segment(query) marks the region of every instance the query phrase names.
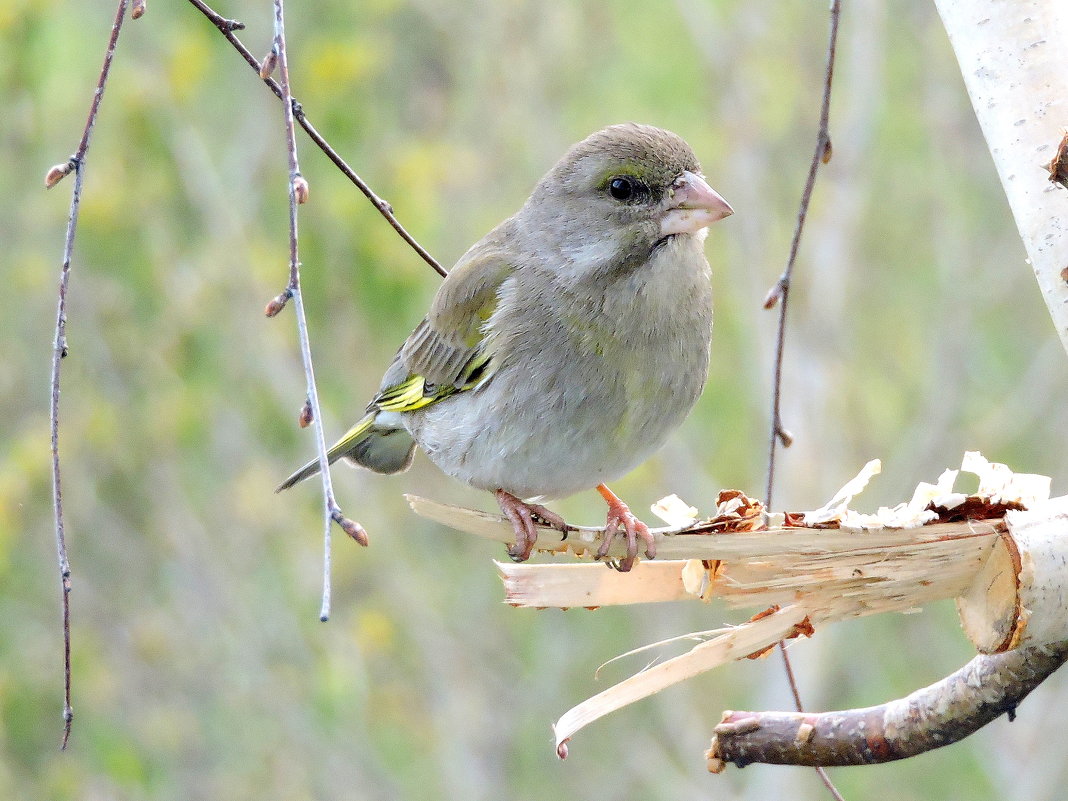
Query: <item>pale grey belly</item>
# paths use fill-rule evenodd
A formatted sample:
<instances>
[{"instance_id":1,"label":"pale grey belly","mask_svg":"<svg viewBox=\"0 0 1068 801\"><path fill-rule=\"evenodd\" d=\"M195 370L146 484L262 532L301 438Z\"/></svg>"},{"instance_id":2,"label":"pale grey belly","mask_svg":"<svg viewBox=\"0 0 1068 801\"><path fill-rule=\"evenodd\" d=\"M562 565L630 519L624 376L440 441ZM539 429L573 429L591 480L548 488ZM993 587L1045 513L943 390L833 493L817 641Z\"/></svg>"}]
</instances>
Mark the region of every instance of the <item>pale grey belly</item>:
<instances>
[{"instance_id":1,"label":"pale grey belly","mask_svg":"<svg viewBox=\"0 0 1068 801\"><path fill-rule=\"evenodd\" d=\"M706 380L708 343L699 337L684 350L677 343L620 351L613 359L563 346L537 354L525 353L524 371L505 366L479 389L460 394L405 417L405 424L419 445L444 472L474 486L491 491L502 488L522 498L564 496L621 477L657 450L692 408Z\"/></svg>"}]
</instances>

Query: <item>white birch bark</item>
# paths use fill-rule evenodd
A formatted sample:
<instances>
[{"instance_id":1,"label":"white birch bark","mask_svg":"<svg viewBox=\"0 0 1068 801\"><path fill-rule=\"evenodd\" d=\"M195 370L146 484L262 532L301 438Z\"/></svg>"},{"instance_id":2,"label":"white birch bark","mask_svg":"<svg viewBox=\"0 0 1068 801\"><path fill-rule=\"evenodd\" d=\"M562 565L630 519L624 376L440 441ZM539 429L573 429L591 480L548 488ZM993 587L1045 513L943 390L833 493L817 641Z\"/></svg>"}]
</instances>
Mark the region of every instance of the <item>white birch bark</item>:
<instances>
[{"instance_id":1,"label":"white birch bark","mask_svg":"<svg viewBox=\"0 0 1068 801\"><path fill-rule=\"evenodd\" d=\"M1068 125L1068 3L1063 0L936 0L936 5L956 55L973 106L995 164L1033 270L1063 346L1068 348L1068 190L1050 182L1044 166L1051 161Z\"/></svg>"}]
</instances>

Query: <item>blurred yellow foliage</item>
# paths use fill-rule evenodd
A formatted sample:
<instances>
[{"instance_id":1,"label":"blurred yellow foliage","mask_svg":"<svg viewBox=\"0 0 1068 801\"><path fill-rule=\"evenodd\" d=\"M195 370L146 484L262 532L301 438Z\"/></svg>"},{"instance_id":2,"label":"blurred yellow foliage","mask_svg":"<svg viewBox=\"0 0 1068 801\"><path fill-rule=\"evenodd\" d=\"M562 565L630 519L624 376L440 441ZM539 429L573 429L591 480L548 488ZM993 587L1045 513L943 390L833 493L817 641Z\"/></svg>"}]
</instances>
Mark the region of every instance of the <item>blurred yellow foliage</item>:
<instances>
[{"instance_id":1,"label":"blurred yellow foliage","mask_svg":"<svg viewBox=\"0 0 1068 801\"><path fill-rule=\"evenodd\" d=\"M373 78L383 65L385 55L381 43L364 38L342 40L330 39L310 42L308 46L310 57L310 65L309 74L303 78L311 86L339 83L354 85Z\"/></svg>"},{"instance_id":2,"label":"blurred yellow foliage","mask_svg":"<svg viewBox=\"0 0 1068 801\"><path fill-rule=\"evenodd\" d=\"M312 430L295 426L306 393L291 308L269 321L262 308L288 281L287 172L279 103L191 4L150 2L146 16L124 27L90 153L71 277L60 439L73 578L75 728L70 751L58 754L62 662L47 423L56 287L73 178L45 193L42 176L77 146L115 8L114 0L10 0L0 4L0 94L8 105L0 124L0 276L6 289L0 343L0 799L461 799L755 797L823 798L823 788L809 775L760 767L709 780L699 755L721 709L788 704L776 661L729 669L604 721L557 765L548 723L596 687L590 675L601 661L643 643L720 625L731 614L715 606L535 613L505 606L488 547L412 517L401 493L493 507L492 499L444 478L422 458L402 477L338 470L335 491L341 508L368 528L372 546L364 550L334 529L334 618L318 622L322 515L317 486L275 496L274 485L312 453ZM725 485L762 495L773 318L759 305L784 263L815 131L826 30L826 4L723 0L597 4L558 0L286 4L295 93L313 123L446 266L518 205L566 146L602 125L630 119L672 127L694 144L710 182L738 212L709 235L716 301L712 375L698 408L663 452L615 487L637 511L672 491L702 508ZM1068 370L1020 246L943 31L928 0L845 3L831 124L835 157L820 174L794 284L787 345L784 421L797 440L780 458L777 507L817 507L868 459L881 456L886 471L870 489L871 506L894 502L969 448L1023 471L1053 475L1056 494L1068 473ZM440 281L302 134L299 164L313 191L299 218L303 288L328 440L356 418ZM898 797L977 801L1015 797L1020 775L1053 789L1068 782L1057 731L1064 692L1048 684L1017 721L920 760L840 774L846 798L880 798L890 780ZM882 702L953 670L970 655L946 613L830 630L791 649L812 707ZM261 58L272 40L271 3L232 0L217 10L248 25L238 36ZM580 524L604 518L592 491L560 504Z\"/></svg>"},{"instance_id":3,"label":"blurred yellow foliage","mask_svg":"<svg viewBox=\"0 0 1068 801\"><path fill-rule=\"evenodd\" d=\"M205 80L212 65L218 60L217 39L202 25L181 27L173 31L162 58L165 80L164 88L171 96L175 103L186 104L193 102L204 89Z\"/></svg>"},{"instance_id":4,"label":"blurred yellow foliage","mask_svg":"<svg viewBox=\"0 0 1068 801\"><path fill-rule=\"evenodd\" d=\"M353 633L354 639L364 651L371 655L387 655L396 648L396 622L381 610L371 608L358 610L353 623Z\"/></svg>"}]
</instances>

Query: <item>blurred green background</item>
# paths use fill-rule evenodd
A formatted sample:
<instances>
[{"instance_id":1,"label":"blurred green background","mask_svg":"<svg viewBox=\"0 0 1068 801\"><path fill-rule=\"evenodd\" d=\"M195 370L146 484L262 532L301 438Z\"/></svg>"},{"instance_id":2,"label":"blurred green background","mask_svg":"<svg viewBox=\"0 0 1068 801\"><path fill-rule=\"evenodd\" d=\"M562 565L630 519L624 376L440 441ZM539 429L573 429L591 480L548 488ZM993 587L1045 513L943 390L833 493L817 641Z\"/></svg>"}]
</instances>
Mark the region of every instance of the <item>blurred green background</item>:
<instances>
[{"instance_id":1,"label":"blurred green background","mask_svg":"<svg viewBox=\"0 0 1068 801\"><path fill-rule=\"evenodd\" d=\"M422 457L399 478L336 470L338 502L372 534L369 550L335 537L333 620L318 623L322 527L315 484L276 497L272 487L313 453L311 434L295 425L305 393L291 309L271 321L261 311L287 280L286 167L279 105L214 29L185 2L150 2L146 17L125 27L91 149L71 287L61 433L68 540L73 569L74 736L60 754L61 636L51 509L47 397L57 278L72 180L45 193L42 175L76 148L115 6L104 0L9 0L0 7L0 233L5 301L0 390L0 797L26 799L532 799L825 798L813 771L759 766L709 777L702 754L721 710L790 707L779 658L733 665L615 714L580 734L563 764L553 755L550 723L570 706L645 664L643 655L591 675L602 661L647 642L745 617L700 603L592 612L522 611L505 606L493 562L504 550L414 518L402 492L492 509L492 499L444 478ZM826 2L698 0L640 2L378 0L288 6L293 89L315 124L444 264L517 207L566 146L606 123L637 119L679 131L697 150L710 181L737 209L708 239L717 296L712 378L696 411L660 455L614 487L639 510L672 491L706 511L721 486L763 495L773 315L759 305L782 268L814 137L826 35ZM834 159L821 173L798 267L785 368L785 422L798 441L782 455L776 507L818 507L869 458L882 457L885 471L857 506L897 502L973 448L1020 471L1052 474L1056 495L1068 491L1068 364L1044 309L938 19L926 0L846 2L832 116ZM301 166L313 193L300 215L304 289L328 436L340 434L361 410L397 345L420 318L439 281L315 148L300 138ZM1068 685L1057 675L1022 706L1016 724L999 721L965 743L900 764L831 772L846 798L949 799L1062 798L1068 770L1060 737ZM814 709L878 703L934 681L972 656L949 604L912 615L839 624L791 647L806 702ZM241 37L259 54L269 49L271 3L236 0L217 9L248 24ZM592 491L558 504L576 522L603 520L602 501Z\"/></svg>"}]
</instances>

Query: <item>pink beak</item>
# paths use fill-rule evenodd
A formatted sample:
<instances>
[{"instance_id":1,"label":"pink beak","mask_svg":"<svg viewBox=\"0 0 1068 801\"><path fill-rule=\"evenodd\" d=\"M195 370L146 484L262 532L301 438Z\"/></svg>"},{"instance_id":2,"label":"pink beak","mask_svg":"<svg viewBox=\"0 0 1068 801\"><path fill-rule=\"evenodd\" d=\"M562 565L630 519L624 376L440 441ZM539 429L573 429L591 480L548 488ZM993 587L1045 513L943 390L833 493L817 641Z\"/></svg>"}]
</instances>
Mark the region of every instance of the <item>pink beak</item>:
<instances>
[{"instance_id":1,"label":"pink beak","mask_svg":"<svg viewBox=\"0 0 1068 801\"><path fill-rule=\"evenodd\" d=\"M696 233L717 221L733 214L733 209L720 195L713 190L701 176L685 170L676 178L669 191L666 209L661 225L661 236L668 236L676 234Z\"/></svg>"}]
</instances>

